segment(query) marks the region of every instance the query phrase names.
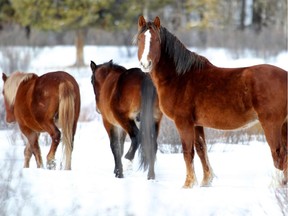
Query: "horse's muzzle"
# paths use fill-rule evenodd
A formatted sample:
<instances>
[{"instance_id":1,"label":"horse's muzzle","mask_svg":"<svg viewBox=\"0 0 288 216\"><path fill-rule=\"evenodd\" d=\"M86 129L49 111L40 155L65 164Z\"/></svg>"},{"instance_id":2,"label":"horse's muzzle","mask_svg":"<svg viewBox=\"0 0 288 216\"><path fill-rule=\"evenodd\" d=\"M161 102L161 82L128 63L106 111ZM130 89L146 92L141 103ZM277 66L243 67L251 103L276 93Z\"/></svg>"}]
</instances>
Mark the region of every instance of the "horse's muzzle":
<instances>
[{"instance_id":1,"label":"horse's muzzle","mask_svg":"<svg viewBox=\"0 0 288 216\"><path fill-rule=\"evenodd\" d=\"M140 61L141 68L143 72L151 72L152 68L152 61L150 60L146 60L148 61Z\"/></svg>"}]
</instances>

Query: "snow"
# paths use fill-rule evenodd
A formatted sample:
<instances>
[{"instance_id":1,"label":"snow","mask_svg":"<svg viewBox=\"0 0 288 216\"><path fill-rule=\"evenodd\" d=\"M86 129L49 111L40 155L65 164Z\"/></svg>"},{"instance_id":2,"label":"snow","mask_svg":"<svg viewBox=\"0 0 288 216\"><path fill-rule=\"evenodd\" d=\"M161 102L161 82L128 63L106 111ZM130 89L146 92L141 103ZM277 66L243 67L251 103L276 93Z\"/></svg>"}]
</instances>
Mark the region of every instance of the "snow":
<instances>
[{"instance_id":1,"label":"snow","mask_svg":"<svg viewBox=\"0 0 288 216\"><path fill-rule=\"evenodd\" d=\"M113 176L114 162L109 144L109 140L101 121L101 116L96 114L94 94L90 82L91 72L89 66L77 69L69 67L75 62L74 52L75 48L67 46L44 47L35 58L31 65L31 71L41 74L54 70L65 70L73 74L79 83L82 97L82 113L88 121L80 121L75 136L75 145L72 161L72 171L59 170L62 152L59 146L56 157L58 165L58 170L36 169L35 159L31 158L30 169L23 169L23 154L24 146L20 135L10 130L0 131L0 215L44 215L74 215L117 215L121 216L128 215L142 216L147 215L213 215L219 216L232 215L270 215L277 216L288 214L287 210L288 200L284 200L285 209L278 202L277 193L286 194L287 188L278 185L277 180L279 172L275 170L267 143L252 141L247 145L235 145L220 143L209 146L209 160L216 176L210 188L197 185L190 189L182 189L185 178L185 166L182 154L176 154L162 153L158 151L155 169L156 175L156 180L147 180L147 173L138 169L137 153L132 164L123 158L125 179L118 179ZM231 58L228 52L223 49L207 49L196 51L205 56L218 66L232 67L247 66L260 63L270 63L288 70L287 60L288 54L284 52L273 58L264 60L248 55L244 58L236 59ZM126 47L108 47L86 46L85 51L85 62L89 65L91 59L98 64L111 60L127 67L138 66L135 47L130 49L135 53L135 57L131 58L125 57ZM195 156L195 170L199 184L202 179L202 170L199 158ZM45 136L41 136L41 147L44 163L50 146L42 144ZM129 148L129 142L124 147Z\"/></svg>"}]
</instances>

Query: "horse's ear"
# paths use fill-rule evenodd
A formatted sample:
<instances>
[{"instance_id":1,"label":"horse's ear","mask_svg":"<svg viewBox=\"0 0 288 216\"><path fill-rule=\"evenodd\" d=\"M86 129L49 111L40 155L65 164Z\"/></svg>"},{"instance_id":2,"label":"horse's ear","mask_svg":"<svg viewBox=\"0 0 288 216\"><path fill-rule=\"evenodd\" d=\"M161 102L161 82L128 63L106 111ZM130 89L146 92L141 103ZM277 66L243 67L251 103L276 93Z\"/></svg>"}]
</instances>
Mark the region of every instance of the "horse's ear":
<instances>
[{"instance_id":1,"label":"horse's ear","mask_svg":"<svg viewBox=\"0 0 288 216\"><path fill-rule=\"evenodd\" d=\"M112 58L109 62L110 66L111 65L113 64L113 60Z\"/></svg>"},{"instance_id":2,"label":"horse's ear","mask_svg":"<svg viewBox=\"0 0 288 216\"><path fill-rule=\"evenodd\" d=\"M156 27L159 28L160 28L161 23L160 22L160 18L157 16L156 16L153 22Z\"/></svg>"},{"instance_id":3,"label":"horse's ear","mask_svg":"<svg viewBox=\"0 0 288 216\"><path fill-rule=\"evenodd\" d=\"M4 73L2 73L2 80L5 82L7 79L7 75Z\"/></svg>"},{"instance_id":4,"label":"horse's ear","mask_svg":"<svg viewBox=\"0 0 288 216\"><path fill-rule=\"evenodd\" d=\"M138 20L138 29L139 29L146 25L146 21L143 15L141 15Z\"/></svg>"},{"instance_id":5,"label":"horse's ear","mask_svg":"<svg viewBox=\"0 0 288 216\"><path fill-rule=\"evenodd\" d=\"M91 60L90 67L92 71L93 74L94 72L97 68L97 65L92 61Z\"/></svg>"}]
</instances>

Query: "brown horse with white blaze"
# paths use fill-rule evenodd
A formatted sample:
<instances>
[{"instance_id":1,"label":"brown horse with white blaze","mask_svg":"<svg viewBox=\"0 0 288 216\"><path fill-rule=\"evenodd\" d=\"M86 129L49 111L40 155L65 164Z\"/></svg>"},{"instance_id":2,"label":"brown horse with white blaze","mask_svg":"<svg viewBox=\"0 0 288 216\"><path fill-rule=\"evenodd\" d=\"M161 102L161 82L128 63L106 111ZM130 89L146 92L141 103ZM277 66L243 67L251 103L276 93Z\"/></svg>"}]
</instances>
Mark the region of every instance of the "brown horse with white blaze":
<instances>
[{"instance_id":1,"label":"brown horse with white blaze","mask_svg":"<svg viewBox=\"0 0 288 216\"><path fill-rule=\"evenodd\" d=\"M65 153L65 170L71 170L71 157L73 148L74 136L76 131L80 108L80 96L79 87L76 81L72 76L65 72L58 71L47 73L41 76L31 73L14 72L9 76L3 73L2 78L4 82L3 90L6 112L6 121L9 123L17 122L21 131L26 137L28 141L25 148L24 154L25 158L24 163L24 167L28 169L31 158L34 154L38 168L44 167L43 165L40 148L38 142L38 137L41 132L46 132L50 135L52 142L50 150L47 156L47 168L51 169L55 169L56 165L55 160L55 154L61 138L61 133L57 125L62 128L62 140Z\"/></svg>"},{"instance_id":2,"label":"brown horse with white blaze","mask_svg":"<svg viewBox=\"0 0 288 216\"><path fill-rule=\"evenodd\" d=\"M156 87L159 99L161 110L170 118L174 121L180 135L182 142L184 158L186 165L187 174L184 187L190 187L195 183L195 178L193 165L195 133L194 132L194 126L200 126L228 130L240 128L254 121L259 120L263 128L268 144L269 144L275 167L283 171L284 177L283 182L287 184L287 153L287 71L272 65L265 64L248 67L238 68L224 68L216 67L204 57L190 51L172 34L168 31L165 27L161 26L159 17L147 22L143 16L140 16L138 22L138 57L143 71L150 72L153 82Z\"/></svg>"}]
</instances>

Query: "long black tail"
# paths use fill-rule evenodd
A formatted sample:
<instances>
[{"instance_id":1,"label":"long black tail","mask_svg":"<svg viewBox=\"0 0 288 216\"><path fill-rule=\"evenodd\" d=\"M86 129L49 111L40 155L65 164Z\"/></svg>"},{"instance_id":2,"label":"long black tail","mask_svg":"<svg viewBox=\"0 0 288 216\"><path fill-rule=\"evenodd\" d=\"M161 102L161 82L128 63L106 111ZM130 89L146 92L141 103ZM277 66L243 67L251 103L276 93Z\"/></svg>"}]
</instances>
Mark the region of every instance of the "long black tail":
<instances>
[{"instance_id":1,"label":"long black tail","mask_svg":"<svg viewBox=\"0 0 288 216\"><path fill-rule=\"evenodd\" d=\"M140 147L139 151L140 157L140 168L146 170L150 164L154 165L156 159L157 145L157 136L158 132L156 126L156 122L154 116L155 100L157 96L156 90L152 82L150 75L146 74L146 75L142 83L141 94L142 99L141 100L140 124Z\"/></svg>"}]
</instances>

